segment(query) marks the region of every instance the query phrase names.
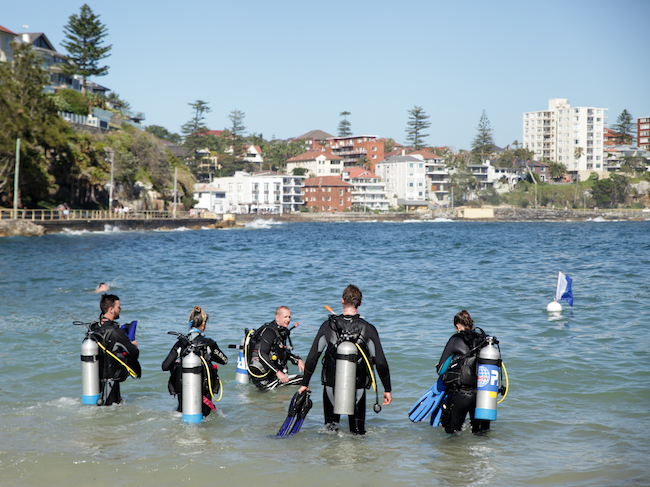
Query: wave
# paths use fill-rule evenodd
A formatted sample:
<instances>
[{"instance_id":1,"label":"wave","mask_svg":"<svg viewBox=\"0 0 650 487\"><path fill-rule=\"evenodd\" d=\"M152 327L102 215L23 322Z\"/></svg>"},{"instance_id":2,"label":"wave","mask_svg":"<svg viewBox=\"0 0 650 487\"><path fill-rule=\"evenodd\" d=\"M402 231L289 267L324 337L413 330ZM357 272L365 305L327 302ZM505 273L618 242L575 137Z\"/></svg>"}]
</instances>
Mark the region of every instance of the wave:
<instances>
[{"instance_id":1,"label":"wave","mask_svg":"<svg viewBox=\"0 0 650 487\"><path fill-rule=\"evenodd\" d=\"M275 225L284 225L284 222L277 222L272 219L257 219L253 221L245 224L245 228L258 229L268 229Z\"/></svg>"}]
</instances>

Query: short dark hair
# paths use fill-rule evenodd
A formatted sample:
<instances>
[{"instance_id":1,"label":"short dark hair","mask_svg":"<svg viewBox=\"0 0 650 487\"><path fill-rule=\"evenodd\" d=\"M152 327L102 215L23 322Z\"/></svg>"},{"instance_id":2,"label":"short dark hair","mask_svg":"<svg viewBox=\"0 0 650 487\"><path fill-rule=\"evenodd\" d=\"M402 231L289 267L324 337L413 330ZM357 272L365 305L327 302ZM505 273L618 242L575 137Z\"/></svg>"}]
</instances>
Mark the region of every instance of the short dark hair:
<instances>
[{"instance_id":1,"label":"short dark hair","mask_svg":"<svg viewBox=\"0 0 650 487\"><path fill-rule=\"evenodd\" d=\"M356 308L360 306L362 301L362 293L358 287L350 283L345 289L342 296L343 302L344 305Z\"/></svg>"},{"instance_id":2,"label":"short dark hair","mask_svg":"<svg viewBox=\"0 0 650 487\"><path fill-rule=\"evenodd\" d=\"M100 302L100 309L102 314L106 314L110 308L114 306L115 302L119 300L118 296L111 294L102 294Z\"/></svg>"}]
</instances>

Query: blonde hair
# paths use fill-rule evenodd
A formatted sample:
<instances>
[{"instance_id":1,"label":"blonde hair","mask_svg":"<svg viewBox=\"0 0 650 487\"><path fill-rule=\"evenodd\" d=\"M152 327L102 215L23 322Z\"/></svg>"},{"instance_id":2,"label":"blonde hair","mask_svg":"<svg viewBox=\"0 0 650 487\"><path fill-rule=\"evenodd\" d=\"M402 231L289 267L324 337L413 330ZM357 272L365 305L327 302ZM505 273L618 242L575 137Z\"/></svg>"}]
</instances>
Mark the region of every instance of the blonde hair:
<instances>
[{"instance_id":1,"label":"blonde hair","mask_svg":"<svg viewBox=\"0 0 650 487\"><path fill-rule=\"evenodd\" d=\"M199 328L203 325L204 326L207 322L209 317L207 313L199 306L195 306L189 316L188 323L189 325L194 327Z\"/></svg>"}]
</instances>

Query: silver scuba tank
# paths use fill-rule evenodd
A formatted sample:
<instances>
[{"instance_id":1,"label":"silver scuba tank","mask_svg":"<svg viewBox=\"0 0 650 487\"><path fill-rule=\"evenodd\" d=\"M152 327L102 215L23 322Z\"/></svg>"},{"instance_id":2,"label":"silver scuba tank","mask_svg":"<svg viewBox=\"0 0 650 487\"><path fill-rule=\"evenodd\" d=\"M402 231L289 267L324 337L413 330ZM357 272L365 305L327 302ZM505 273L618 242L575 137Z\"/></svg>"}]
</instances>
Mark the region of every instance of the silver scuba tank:
<instances>
[{"instance_id":1,"label":"silver scuba tank","mask_svg":"<svg viewBox=\"0 0 650 487\"><path fill-rule=\"evenodd\" d=\"M182 372L182 417L183 421L193 423L198 423L202 421L202 363L199 356L191 351L181 360Z\"/></svg>"},{"instance_id":2,"label":"silver scuba tank","mask_svg":"<svg viewBox=\"0 0 650 487\"><path fill-rule=\"evenodd\" d=\"M357 347L353 342L347 341L343 341L338 345L336 353L336 366L334 396L334 414L354 415L356 399L356 391Z\"/></svg>"},{"instance_id":3,"label":"silver scuba tank","mask_svg":"<svg viewBox=\"0 0 650 487\"><path fill-rule=\"evenodd\" d=\"M245 358L244 348L246 344L246 338L242 338L241 343L239 347L239 351L236 368L235 381L244 384L249 384L249 375L247 366Z\"/></svg>"},{"instance_id":4,"label":"silver scuba tank","mask_svg":"<svg viewBox=\"0 0 650 487\"><path fill-rule=\"evenodd\" d=\"M100 382L98 346L96 341L88 337L83 340L81 347L82 397L82 404L89 405L96 405L100 397Z\"/></svg>"},{"instance_id":5,"label":"silver scuba tank","mask_svg":"<svg viewBox=\"0 0 650 487\"><path fill-rule=\"evenodd\" d=\"M483 420L497 420L497 394L499 387L499 379L501 363L499 351L497 347L498 342L495 337L487 337L488 344L481 349L478 358L477 383L477 388L475 418Z\"/></svg>"}]
</instances>

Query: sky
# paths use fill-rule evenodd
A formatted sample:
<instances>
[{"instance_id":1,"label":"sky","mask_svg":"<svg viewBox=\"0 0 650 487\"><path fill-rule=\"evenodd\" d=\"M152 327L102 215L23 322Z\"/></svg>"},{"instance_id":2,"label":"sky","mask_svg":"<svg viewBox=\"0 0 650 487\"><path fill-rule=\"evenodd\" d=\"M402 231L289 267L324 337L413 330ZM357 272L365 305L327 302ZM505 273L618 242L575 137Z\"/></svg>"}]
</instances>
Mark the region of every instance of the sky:
<instances>
[{"instance_id":1,"label":"sky","mask_svg":"<svg viewBox=\"0 0 650 487\"><path fill-rule=\"evenodd\" d=\"M104 44L112 44L111 56L104 61L110 68L107 76L92 78L126 99L134 110L145 112L145 125L160 125L175 133L193 116L189 103L205 100L212 110L205 119L210 129L219 130L232 126L228 116L234 110L242 110L247 133L262 134L265 139L296 137L316 128L337 136L340 113L347 110L354 135L374 135L405 143L408 111L419 105L430 118L425 141L428 145L470 149L483 109L491 124L495 143L502 147L522 138L522 113L547 109L550 98L567 98L571 106L606 108L610 126L625 108L636 118L650 116L650 0L634 0L460 1L437 0L367 1L221 0L159 1L87 1L109 30ZM0 11L0 25L15 32L44 32L59 52L66 53L61 45L69 15L78 14L83 3L79 0L5 2Z\"/></svg>"}]
</instances>

